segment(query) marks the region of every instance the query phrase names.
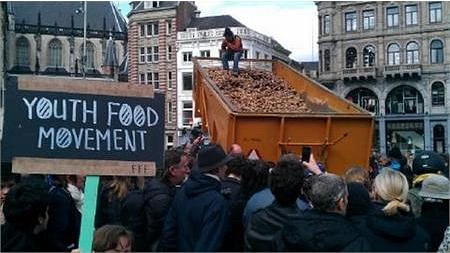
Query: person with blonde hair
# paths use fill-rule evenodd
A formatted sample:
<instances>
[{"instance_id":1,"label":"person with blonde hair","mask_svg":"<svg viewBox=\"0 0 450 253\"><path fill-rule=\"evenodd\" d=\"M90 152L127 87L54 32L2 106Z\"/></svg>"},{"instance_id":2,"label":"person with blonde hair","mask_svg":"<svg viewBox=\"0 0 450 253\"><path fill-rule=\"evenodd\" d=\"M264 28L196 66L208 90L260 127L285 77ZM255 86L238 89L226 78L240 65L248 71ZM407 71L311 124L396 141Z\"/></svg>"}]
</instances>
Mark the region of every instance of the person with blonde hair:
<instances>
[{"instance_id":1,"label":"person with blonde hair","mask_svg":"<svg viewBox=\"0 0 450 253\"><path fill-rule=\"evenodd\" d=\"M375 179L373 185L373 195L375 199L365 221L361 223L355 224L370 242L374 252L421 252L428 251L428 247L430 240L428 233L422 228L416 224L415 219L410 207L407 203L407 196L409 188L407 178L401 172L393 170L385 167Z\"/></svg>"}]
</instances>

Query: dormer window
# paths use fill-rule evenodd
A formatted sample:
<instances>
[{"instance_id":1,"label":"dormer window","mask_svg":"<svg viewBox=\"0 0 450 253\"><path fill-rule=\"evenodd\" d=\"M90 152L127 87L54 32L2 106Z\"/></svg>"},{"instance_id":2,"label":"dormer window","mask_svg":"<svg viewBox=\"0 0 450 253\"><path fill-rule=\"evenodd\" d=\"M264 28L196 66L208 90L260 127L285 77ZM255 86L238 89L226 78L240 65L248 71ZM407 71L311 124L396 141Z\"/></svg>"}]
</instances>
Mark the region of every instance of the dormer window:
<instances>
[{"instance_id":1,"label":"dormer window","mask_svg":"<svg viewBox=\"0 0 450 253\"><path fill-rule=\"evenodd\" d=\"M160 7L160 1L144 1L144 7L145 9L156 8Z\"/></svg>"}]
</instances>

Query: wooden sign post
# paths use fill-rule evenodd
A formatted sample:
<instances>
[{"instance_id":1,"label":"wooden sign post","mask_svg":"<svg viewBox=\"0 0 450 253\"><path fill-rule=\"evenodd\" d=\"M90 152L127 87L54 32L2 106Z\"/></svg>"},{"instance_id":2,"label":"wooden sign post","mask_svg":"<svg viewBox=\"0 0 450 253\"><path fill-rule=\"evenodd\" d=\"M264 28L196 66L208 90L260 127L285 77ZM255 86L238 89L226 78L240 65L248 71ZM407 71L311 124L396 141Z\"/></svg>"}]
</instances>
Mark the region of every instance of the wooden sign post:
<instances>
[{"instance_id":1,"label":"wooden sign post","mask_svg":"<svg viewBox=\"0 0 450 253\"><path fill-rule=\"evenodd\" d=\"M85 189L85 201L82 212L82 225L80 239L80 252L91 252L99 175L146 176L154 176L157 167L162 165L164 142L164 94L154 94L150 86L136 85L103 81L78 80L65 78L21 76L19 77L8 77L6 89L4 128L4 135L2 143L2 162L12 162L13 172L17 173L62 174L74 174L87 175Z\"/></svg>"}]
</instances>

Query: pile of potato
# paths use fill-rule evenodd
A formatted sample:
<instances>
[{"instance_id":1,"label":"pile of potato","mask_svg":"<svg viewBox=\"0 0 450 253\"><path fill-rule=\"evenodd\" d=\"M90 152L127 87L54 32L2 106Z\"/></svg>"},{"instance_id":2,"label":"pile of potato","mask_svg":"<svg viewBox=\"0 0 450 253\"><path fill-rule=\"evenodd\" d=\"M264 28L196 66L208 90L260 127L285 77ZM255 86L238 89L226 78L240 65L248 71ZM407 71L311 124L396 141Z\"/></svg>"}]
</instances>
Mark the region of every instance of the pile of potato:
<instances>
[{"instance_id":1,"label":"pile of potato","mask_svg":"<svg viewBox=\"0 0 450 253\"><path fill-rule=\"evenodd\" d=\"M287 82L268 71L241 69L238 77L233 76L231 71L225 71L219 68L212 68L207 69L209 77L211 78L221 91L223 95L241 111L245 112L292 113L309 113L313 111L308 108L303 95L298 93L289 86Z\"/></svg>"}]
</instances>

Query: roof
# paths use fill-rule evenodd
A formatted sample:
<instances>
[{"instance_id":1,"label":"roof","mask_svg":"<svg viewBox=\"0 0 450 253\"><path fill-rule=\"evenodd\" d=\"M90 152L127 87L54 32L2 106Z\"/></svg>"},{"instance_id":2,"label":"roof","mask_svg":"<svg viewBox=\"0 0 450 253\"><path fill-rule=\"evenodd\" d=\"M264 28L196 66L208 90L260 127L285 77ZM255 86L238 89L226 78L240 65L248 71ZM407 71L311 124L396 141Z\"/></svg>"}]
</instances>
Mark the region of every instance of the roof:
<instances>
[{"instance_id":1,"label":"roof","mask_svg":"<svg viewBox=\"0 0 450 253\"><path fill-rule=\"evenodd\" d=\"M24 23L30 25L37 25L39 13L42 26L55 26L56 23L59 27L71 28L71 16L73 16L74 28L83 29L83 14L77 14L76 10L85 6L78 1L42 2L39 1L27 2L12 1L7 3L10 5L8 10L15 14L15 20L16 24L20 24ZM127 24L123 16L114 5L110 2L105 1L101 2L87 1L87 23L90 30L96 30L103 31L104 22L106 31L113 31L127 33Z\"/></svg>"},{"instance_id":2,"label":"roof","mask_svg":"<svg viewBox=\"0 0 450 253\"><path fill-rule=\"evenodd\" d=\"M273 48L275 49L273 50L279 51L288 56L291 54L291 51L285 48L277 41L273 38L271 38Z\"/></svg>"},{"instance_id":3,"label":"roof","mask_svg":"<svg viewBox=\"0 0 450 253\"><path fill-rule=\"evenodd\" d=\"M106 52L103 64L105 66L109 66L113 67L118 65L117 60L115 48L113 38L112 40L111 34L106 44Z\"/></svg>"},{"instance_id":4,"label":"roof","mask_svg":"<svg viewBox=\"0 0 450 253\"><path fill-rule=\"evenodd\" d=\"M313 70L317 71L319 66L319 62L317 61L312 61L308 62L303 62L299 63L304 67L302 68L306 71L315 71Z\"/></svg>"},{"instance_id":5,"label":"roof","mask_svg":"<svg viewBox=\"0 0 450 253\"><path fill-rule=\"evenodd\" d=\"M221 16L200 17L200 18L196 17L192 19L187 28L196 28L199 30L205 30L218 28L233 27L247 27L231 16L229 15L221 15Z\"/></svg>"},{"instance_id":6,"label":"roof","mask_svg":"<svg viewBox=\"0 0 450 253\"><path fill-rule=\"evenodd\" d=\"M159 1L159 7L151 8L146 9L146 10L150 10L154 9L154 10L170 8L178 6L179 2L180 1ZM130 2L131 8L131 10L129 14L128 15L132 12L143 10L144 10L144 1L132 1Z\"/></svg>"}]
</instances>

